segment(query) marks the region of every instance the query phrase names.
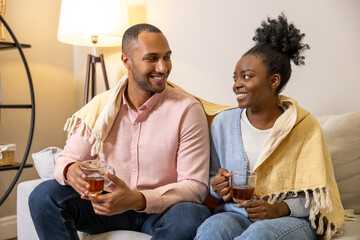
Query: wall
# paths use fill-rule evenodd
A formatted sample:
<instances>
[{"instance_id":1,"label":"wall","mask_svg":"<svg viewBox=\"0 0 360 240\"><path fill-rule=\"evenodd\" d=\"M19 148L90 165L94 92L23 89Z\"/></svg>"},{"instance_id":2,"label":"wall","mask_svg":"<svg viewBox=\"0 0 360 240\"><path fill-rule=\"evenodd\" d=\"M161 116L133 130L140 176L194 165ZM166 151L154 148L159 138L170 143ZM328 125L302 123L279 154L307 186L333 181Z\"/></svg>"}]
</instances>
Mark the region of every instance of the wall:
<instances>
[{"instance_id":1,"label":"wall","mask_svg":"<svg viewBox=\"0 0 360 240\"><path fill-rule=\"evenodd\" d=\"M252 38L256 29L267 16L276 17L283 11L289 19L306 34L305 41L311 48L306 54L306 65L302 67L293 66L293 74L283 94L293 97L305 108L315 115L336 114L352 111L360 111L360 57L360 1L356 0L305 0L301 1L273 0L264 1L258 0L229 0L225 1L209 0L184 0L180 1L172 0L150 0L147 5L149 22L159 27L166 34L173 52L173 69L170 79L192 93L214 102L225 104L237 104L232 90L234 66L243 53L253 46Z\"/></svg>"},{"instance_id":2,"label":"wall","mask_svg":"<svg viewBox=\"0 0 360 240\"><path fill-rule=\"evenodd\" d=\"M282 94L289 96L297 100L300 105L315 115L337 114L360 110L360 95L358 91L360 87L360 43L360 0L320 0L316 1L308 0L299 1L277 0L229 0L225 1L211 0L128 0L128 5L145 4L147 11L147 22L159 27L167 37L173 52L172 56L173 68L169 79L191 93L213 102L233 106L236 102L232 89L233 81L232 77L235 65L239 58L255 44L252 40L255 30L266 17L277 17L282 11L306 36L303 41L312 47L305 54L305 66L292 66L293 70L292 77ZM115 84L125 71L120 59L121 53L119 48L107 49L98 49L104 54L111 86ZM81 85L81 91L77 95L82 94L85 75L85 57L90 50L75 46L75 64L82 64L80 68L75 69L75 81ZM77 107L82 106L82 101L77 100ZM103 79L100 74L97 79Z\"/></svg>"},{"instance_id":3,"label":"wall","mask_svg":"<svg viewBox=\"0 0 360 240\"><path fill-rule=\"evenodd\" d=\"M62 130L66 120L75 110L75 93L73 71L73 47L57 42L57 31L61 0L52 1L42 0L7 0L6 20L20 42L31 44L31 48L23 50L29 65L34 85L36 106L35 131L30 154L41 150L49 146L64 146L66 135ZM17 50L0 51L0 71L2 79L2 104L21 104L30 103L30 97L25 70ZM26 147L30 123L30 110L1 109L0 124L0 142L13 143L17 144L16 160L20 162ZM16 186L0 208L0 239L16 236L16 228L14 224L6 225L6 221L1 221L7 217L14 220L16 212ZM0 176L0 196L4 193L15 175L17 171L1 171ZM38 178L35 168L24 169L18 182ZM28 163L32 163L31 155L29 155ZM8 35L6 40L12 40Z\"/></svg>"}]
</instances>

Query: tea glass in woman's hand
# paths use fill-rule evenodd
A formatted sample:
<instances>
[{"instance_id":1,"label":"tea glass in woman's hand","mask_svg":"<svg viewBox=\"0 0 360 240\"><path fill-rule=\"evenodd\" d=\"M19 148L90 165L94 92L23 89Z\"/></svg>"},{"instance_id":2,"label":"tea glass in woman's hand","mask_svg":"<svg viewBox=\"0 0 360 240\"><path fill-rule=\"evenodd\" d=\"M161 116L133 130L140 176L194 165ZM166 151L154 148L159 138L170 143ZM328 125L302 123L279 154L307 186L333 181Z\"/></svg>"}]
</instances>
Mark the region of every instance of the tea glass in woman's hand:
<instances>
[{"instance_id":1,"label":"tea glass in woman's hand","mask_svg":"<svg viewBox=\"0 0 360 240\"><path fill-rule=\"evenodd\" d=\"M255 188L256 181L257 177L257 173L252 171L248 171L244 172L243 170L233 170L231 173L231 178L232 196L233 200L237 203L244 203L250 201L252 198Z\"/></svg>"}]
</instances>

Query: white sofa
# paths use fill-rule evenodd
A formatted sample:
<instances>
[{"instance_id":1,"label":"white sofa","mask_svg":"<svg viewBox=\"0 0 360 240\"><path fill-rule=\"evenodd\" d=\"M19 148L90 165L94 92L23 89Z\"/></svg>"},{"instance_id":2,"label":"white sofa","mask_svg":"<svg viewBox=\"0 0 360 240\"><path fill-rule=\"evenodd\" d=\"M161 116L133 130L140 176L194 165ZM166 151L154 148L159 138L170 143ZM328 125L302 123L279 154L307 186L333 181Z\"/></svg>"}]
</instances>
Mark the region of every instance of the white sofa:
<instances>
[{"instance_id":1,"label":"white sofa","mask_svg":"<svg viewBox=\"0 0 360 240\"><path fill-rule=\"evenodd\" d=\"M332 238L338 240L360 240L360 219L359 221L360 208L360 112L355 112L338 115L316 117L323 129L326 141L332 157L335 174L344 208L355 210L356 216L356 221L346 221L341 230L343 234ZM30 215L28 205L28 197L31 192L41 181L52 178L53 163L58 151L58 148L50 148L38 153L33 154L34 163L41 179L31 180L18 184L17 193L17 228L19 240L34 240L38 239ZM111 240L120 240L124 239L141 240L147 240L151 238L149 235L137 232L120 230L94 235L85 234L79 232L80 239L93 240L98 240L102 239Z\"/></svg>"}]
</instances>

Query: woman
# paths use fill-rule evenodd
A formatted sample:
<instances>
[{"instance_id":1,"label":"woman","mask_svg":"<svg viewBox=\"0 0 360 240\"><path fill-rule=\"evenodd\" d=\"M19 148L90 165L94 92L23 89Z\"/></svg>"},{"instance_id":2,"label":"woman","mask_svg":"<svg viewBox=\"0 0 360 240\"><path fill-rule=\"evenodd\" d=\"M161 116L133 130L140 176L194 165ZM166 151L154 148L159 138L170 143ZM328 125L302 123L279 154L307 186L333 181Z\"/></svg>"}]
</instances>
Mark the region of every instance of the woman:
<instances>
[{"instance_id":1,"label":"woman","mask_svg":"<svg viewBox=\"0 0 360 240\"><path fill-rule=\"evenodd\" d=\"M256 45L243 55L235 67L233 88L239 108L222 111L215 117L211 125L211 138L212 142L211 155L211 195L224 201L216 209L217 213L205 221L199 228L195 240L222 239L316 239L316 234L323 235L329 240L343 223L343 212L330 158L321 129L315 118L297 104L293 99L279 95L289 80L291 73L290 60L296 65L304 65L304 57L300 55L304 50L309 49L309 45L301 43L304 36L293 24L288 24L286 17L282 14L276 19L269 19L258 28L254 39ZM250 170L256 171L258 176L254 194L257 199L246 203L236 204L231 198L230 173L233 169Z\"/></svg>"}]
</instances>

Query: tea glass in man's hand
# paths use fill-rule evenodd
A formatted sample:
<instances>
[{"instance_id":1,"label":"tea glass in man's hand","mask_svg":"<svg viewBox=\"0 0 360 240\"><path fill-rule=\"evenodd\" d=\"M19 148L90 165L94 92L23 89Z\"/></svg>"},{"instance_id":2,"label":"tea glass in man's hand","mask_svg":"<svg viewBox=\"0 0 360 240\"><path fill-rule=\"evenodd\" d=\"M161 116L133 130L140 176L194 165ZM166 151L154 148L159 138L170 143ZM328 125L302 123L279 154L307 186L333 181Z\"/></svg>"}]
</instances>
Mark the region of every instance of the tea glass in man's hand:
<instances>
[{"instance_id":1,"label":"tea glass in man's hand","mask_svg":"<svg viewBox=\"0 0 360 240\"><path fill-rule=\"evenodd\" d=\"M248 171L244 172L243 170L233 170L231 173L231 178L232 196L233 200L237 203L244 203L250 201L252 198L255 188L256 181L257 177L257 173L252 171Z\"/></svg>"},{"instance_id":2,"label":"tea glass in man's hand","mask_svg":"<svg viewBox=\"0 0 360 240\"><path fill-rule=\"evenodd\" d=\"M85 181L88 182L89 186L88 190L90 196L95 196L101 194L104 188L104 187L108 187L112 182L105 176L105 172L107 171L114 175L115 171L113 167L107 165L105 161L95 160L89 160L87 161L79 162L79 166L86 176Z\"/></svg>"}]
</instances>

